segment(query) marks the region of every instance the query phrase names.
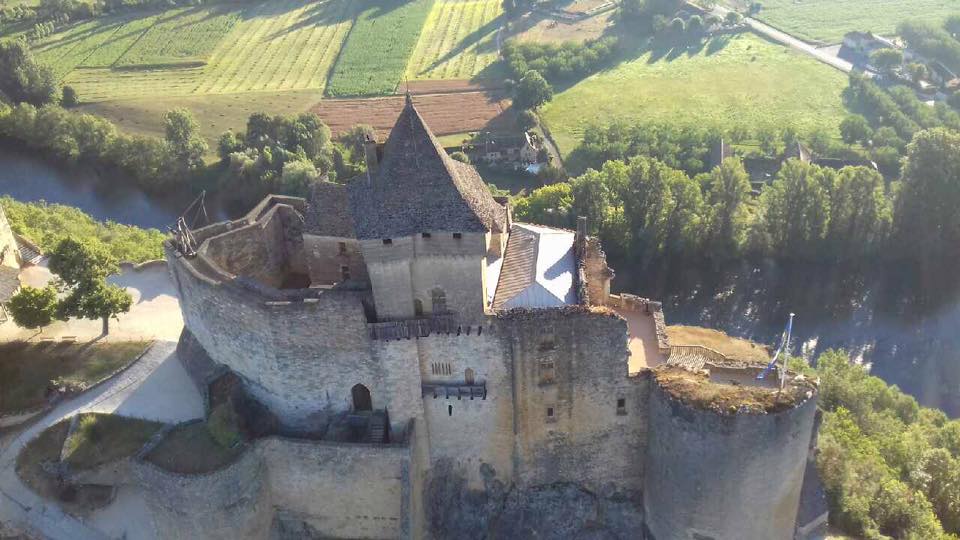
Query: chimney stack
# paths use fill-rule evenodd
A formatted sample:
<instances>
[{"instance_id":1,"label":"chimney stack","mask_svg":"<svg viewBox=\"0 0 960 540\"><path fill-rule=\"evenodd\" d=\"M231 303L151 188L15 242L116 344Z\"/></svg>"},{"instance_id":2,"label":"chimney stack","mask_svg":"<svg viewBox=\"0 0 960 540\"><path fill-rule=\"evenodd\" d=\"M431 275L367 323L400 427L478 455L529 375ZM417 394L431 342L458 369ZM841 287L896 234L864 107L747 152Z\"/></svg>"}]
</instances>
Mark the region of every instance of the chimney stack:
<instances>
[{"instance_id":1,"label":"chimney stack","mask_svg":"<svg viewBox=\"0 0 960 540\"><path fill-rule=\"evenodd\" d=\"M379 166L379 159L376 140L369 134L364 136L364 155L367 172L368 183L372 183L372 177L378 172Z\"/></svg>"}]
</instances>

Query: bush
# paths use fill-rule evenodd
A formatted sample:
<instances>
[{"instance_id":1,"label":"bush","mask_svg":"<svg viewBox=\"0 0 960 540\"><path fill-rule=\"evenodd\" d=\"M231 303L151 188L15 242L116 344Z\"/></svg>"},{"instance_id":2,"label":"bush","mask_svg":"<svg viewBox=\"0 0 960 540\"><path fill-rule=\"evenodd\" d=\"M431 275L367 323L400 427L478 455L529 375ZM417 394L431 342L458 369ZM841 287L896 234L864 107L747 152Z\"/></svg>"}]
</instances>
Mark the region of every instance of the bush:
<instances>
[{"instance_id":1,"label":"bush","mask_svg":"<svg viewBox=\"0 0 960 540\"><path fill-rule=\"evenodd\" d=\"M561 44L507 41L503 46L502 57L511 79L518 80L531 70L535 71L552 84L576 80L596 71L613 58L618 50L618 41L614 38L606 37L580 43L574 42L565 42Z\"/></svg>"},{"instance_id":2,"label":"bush","mask_svg":"<svg viewBox=\"0 0 960 540\"><path fill-rule=\"evenodd\" d=\"M62 89L62 93L61 104L65 107L73 107L79 104L79 98L75 90L72 86L66 85Z\"/></svg>"}]
</instances>

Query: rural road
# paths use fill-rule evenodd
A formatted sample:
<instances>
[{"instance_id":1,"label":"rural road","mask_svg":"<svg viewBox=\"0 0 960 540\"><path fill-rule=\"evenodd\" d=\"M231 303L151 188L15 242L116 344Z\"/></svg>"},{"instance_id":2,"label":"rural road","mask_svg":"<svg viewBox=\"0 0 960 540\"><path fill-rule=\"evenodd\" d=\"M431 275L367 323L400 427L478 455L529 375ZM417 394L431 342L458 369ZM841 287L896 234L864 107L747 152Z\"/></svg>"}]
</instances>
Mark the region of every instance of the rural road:
<instances>
[{"instance_id":1,"label":"rural road","mask_svg":"<svg viewBox=\"0 0 960 540\"><path fill-rule=\"evenodd\" d=\"M754 32L814 58L819 61L847 73L853 70L853 64L834 55L828 51L822 50L810 44L791 35L750 17L744 17L744 23ZM722 18L733 10L729 8L717 5L712 12ZM690 4L699 8L695 3Z\"/></svg>"},{"instance_id":2,"label":"rural road","mask_svg":"<svg viewBox=\"0 0 960 540\"><path fill-rule=\"evenodd\" d=\"M121 515L113 517L114 523L103 524L98 521L98 528L65 513L55 504L40 497L26 486L16 473L16 458L25 445L47 428L62 420L83 412L112 413L170 423L177 423L204 416L202 399L177 358L175 341L156 342L148 352L126 370L102 385L62 403L40 420L32 425L0 448L0 521L16 528L20 527L54 540L104 540L108 537L99 528L133 532L145 524L129 522L139 518L135 515Z\"/></svg>"}]
</instances>

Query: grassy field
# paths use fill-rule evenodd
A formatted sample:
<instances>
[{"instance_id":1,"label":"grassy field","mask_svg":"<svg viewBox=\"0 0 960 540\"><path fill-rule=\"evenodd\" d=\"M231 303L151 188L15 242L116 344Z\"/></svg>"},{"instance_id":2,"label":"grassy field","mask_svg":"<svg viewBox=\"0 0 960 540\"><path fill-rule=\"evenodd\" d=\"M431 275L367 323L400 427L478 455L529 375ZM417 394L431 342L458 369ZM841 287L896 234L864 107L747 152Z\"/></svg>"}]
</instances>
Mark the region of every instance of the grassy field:
<instances>
[{"instance_id":1,"label":"grassy field","mask_svg":"<svg viewBox=\"0 0 960 540\"><path fill-rule=\"evenodd\" d=\"M81 100L88 103L110 100L287 90L324 89L329 71L350 29L358 9L351 0L279 0L257 2L243 5L227 4L170 10L162 13L110 16L70 26L34 46L42 60L52 65L60 76L79 92Z\"/></svg>"},{"instance_id":2,"label":"grassy field","mask_svg":"<svg viewBox=\"0 0 960 540\"><path fill-rule=\"evenodd\" d=\"M163 425L159 423L107 414L87 414L80 415L76 429L65 439L63 453L64 459L74 470L87 470L136 454Z\"/></svg>"},{"instance_id":3,"label":"grassy field","mask_svg":"<svg viewBox=\"0 0 960 540\"><path fill-rule=\"evenodd\" d=\"M428 18L416 48L407 67L407 77L412 80L427 79L470 79L497 60L497 50L496 35L502 23L502 2L498 0L436 0Z\"/></svg>"},{"instance_id":4,"label":"grassy field","mask_svg":"<svg viewBox=\"0 0 960 540\"><path fill-rule=\"evenodd\" d=\"M671 345L697 345L707 347L723 354L729 358L746 362L764 364L770 361L770 354L766 347L744 339L732 337L720 331L701 327L685 326L667 326L667 334Z\"/></svg>"},{"instance_id":5,"label":"grassy field","mask_svg":"<svg viewBox=\"0 0 960 540\"><path fill-rule=\"evenodd\" d=\"M72 383L87 385L94 383L136 358L148 345L144 342L126 342L83 344L43 344L16 342L0 344L0 412L20 411L43 405L50 382L56 379L63 379Z\"/></svg>"},{"instance_id":6,"label":"grassy field","mask_svg":"<svg viewBox=\"0 0 960 540\"><path fill-rule=\"evenodd\" d=\"M671 123L726 128L739 124L750 128L795 126L802 134L820 127L835 132L845 113L841 100L841 92L846 85L846 77L836 70L750 34L742 34L720 43L712 42L701 50L667 51L662 54L648 52L588 78L557 94L552 102L543 107L542 116L563 154L569 153L578 143L585 126L593 123L604 124L615 120Z\"/></svg>"},{"instance_id":7,"label":"grassy field","mask_svg":"<svg viewBox=\"0 0 960 540\"><path fill-rule=\"evenodd\" d=\"M418 41L425 22L434 4L434 0L370 0L364 4L365 8L356 19L335 66L327 87L327 95L340 97L390 94L394 92L403 77L411 54Z\"/></svg>"},{"instance_id":8,"label":"grassy field","mask_svg":"<svg viewBox=\"0 0 960 540\"><path fill-rule=\"evenodd\" d=\"M219 445L211 435L206 422L200 422L178 427L170 432L157 447L145 456L146 460L166 470L179 474L203 474L217 470L234 461L244 449L243 444L229 448Z\"/></svg>"},{"instance_id":9,"label":"grassy field","mask_svg":"<svg viewBox=\"0 0 960 540\"><path fill-rule=\"evenodd\" d=\"M894 33L896 25L906 19L920 19L938 23L948 15L960 12L960 3L954 0L764 0L757 18L775 27L807 40L831 43L839 43L846 32L857 30L887 35Z\"/></svg>"}]
</instances>

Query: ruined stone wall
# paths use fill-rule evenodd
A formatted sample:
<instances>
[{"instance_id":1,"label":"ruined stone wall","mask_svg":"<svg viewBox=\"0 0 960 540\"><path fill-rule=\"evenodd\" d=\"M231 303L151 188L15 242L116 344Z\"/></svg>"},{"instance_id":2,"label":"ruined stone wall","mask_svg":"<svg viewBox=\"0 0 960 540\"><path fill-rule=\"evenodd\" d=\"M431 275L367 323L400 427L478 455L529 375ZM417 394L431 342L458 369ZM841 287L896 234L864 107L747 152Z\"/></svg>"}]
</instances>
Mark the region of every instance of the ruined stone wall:
<instances>
[{"instance_id":1,"label":"ruined stone wall","mask_svg":"<svg viewBox=\"0 0 960 540\"><path fill-rule=\"evenodd\" d=\"M409 530L409 515L404 513L405 483L409 481L410 451L406 446L381 446L338 444L270 438L258 443L258 449L267 465L270 490L274 506L284 511L287 515L301 520L323 537L336 538L401 538L405 529Z\"/></svg>"},{"instance_id":2,"label":"ruined stone wall","mask_svg":"<svg viewBox=\"0 0 960 540\"><path fill-rule=\"evenodd\" d=\"M5 214L2 208L0 208L0 265L12 268L18 269L20 265L20 256L16 241Z\"/></svg>"},{"instance_id":3,"label":"ruined stone wall","mask_svg":"<svg viewBox=\"0 0 960 540\"><path fill-rule=\"evenodd\" d=\"M200 247L199 252L223 270L233 275L250 277L270 286L279 287L290 269L282 219L274 209L261 220L210 238Z\"/></svg>"},{"instance_id":4,"label":"ruined stone wall","mask_svg":"<svg viewBox=\"0 0 960 540\"><path fill-rule=\"evenodd\" d=\"M585 242L583 258L587 290L591 305L605 305L610 293L610 282L614 274L607 264L606 256L598 239L594 237L588 237Z\"/></svg>"},{"instance_id":5,"label":"ruined stone wall","mask_svg":"<svg viewBox=\"0 0 960 540\"><path fill-rule=\"evenodd\" d=\"M360 250L359 242L355 239L332 237L324 237L307 234L303 236L309 276L312 285L329 285L343 281L342 267L346 266L349 270L351 280L357 283L368 284L369 280L365 261Z\"/></svg>"},{"instance_id":6,"label":"ruined stone wall","mask_svg":"<svg viewBox=\"0 0 960 540\"><path fill-rule=\"evenodd\" d=\"M419 394L418 373L410 355L402 364L400 358L388 366L375 358L361 301L366 295L361 291L337 290L324 291L316 297L292 301L272 301L233 282L218 282L197 271L193 266L197 259L189 260L177 257L168 247L167 259L180 297L185 324L213 360L228 367L242 378L251 394L270 408L288 428L309 430L325 424L327 413L350 410L352 405L351 388L358 383L366 385L371 392L374 408L390 408L393 422L405 421L407 406L394 406L392 399L396 392ZM397 374L403 370L413 380L405 381Z\"/></svg>"},{"instance_id":7,"label":"ruined stone wall","mask_svg":"<svg viewBox=\"0 0 960 540\"><path fill-rule=\"evenodd\" d=\"M625 320L611 313L580 308L534 312L509 312L501 317L501 323L509 325L516 399L517 465L517 480L522 486L566 482L576 483L595 492L640 492L644 470L643 463L647 436L647 403L648 381L645 375L628 377L627 331Z\"/></svg>"},{"instance_id":8,"label":"ruined stone wall","mask_svg":"<svg viewBox=\"0 0 960 540\"><path fill-rule=\"evenodd\" d=\"M137 483L144 488L158 538L267 539L277 513L288 525L293 521L322 538L415 538L410 531L423 526L417 517L418 502L410 500L415 488L411 484L417 465L411 462L411 450L409 445L381 446L304 441L272 437L257 441L229 466L208 475L185 475L170 473L146 462L135 462L133 475Z\"/></svg>"},{"instance_id":9,"label":"ruined stone wall","mask_svg":"<svg viewBox=\"0 0 960 540\"><path fill-rule=\"evenodd\" d=\"M181 475L168 472L144 461L137 461L132 470L137 483L143 487L152 517L155 536L160 539L204 538L214 540L232 540L238 538L267 538L273 512L271 497L266 481L265 465L258 452L248 449L237 461L222 469L206 475Z\"/></svg>"},{"instance_id":10,"label":"ruined stone wall","mask_svg":"<svg viewBox=\"0 0 960 540\"><path fill-rule=\"evenodd\" d=\"M802 485L807 453L816 414L816 399L812 399L791 410L763 415L743 414L728 416L692 407L672 398L651 381L650 412L650 431L644 493L646 524L652 539L665 540L762 538L772 540L792 538Z\"/></svg>"},{"instance_id":11,"label":"ruined stone wall","mask_svg":"<svg viewBox=\"0 0 960 540\"><path fill-rule=\"evenodd\" d=\"M484 272L483 263L486 252L486 234L464 233L456 240L450 232L438 232L425 239L421 235L391 239L391 244L384 244L382 239L361 241L361 248L367 265L376 304L378 319L401 319L415 316L414 299L420 300L425 315L433 312L431 291L438 288L445 291L447 309L457 313L465 320L480 320L484 315Z\"/></svg>"}]
</instances>

